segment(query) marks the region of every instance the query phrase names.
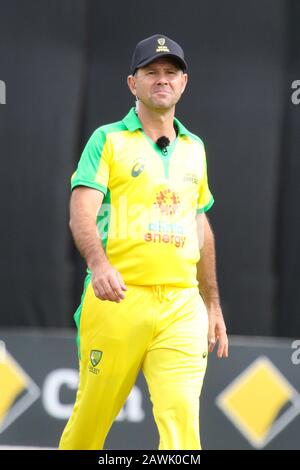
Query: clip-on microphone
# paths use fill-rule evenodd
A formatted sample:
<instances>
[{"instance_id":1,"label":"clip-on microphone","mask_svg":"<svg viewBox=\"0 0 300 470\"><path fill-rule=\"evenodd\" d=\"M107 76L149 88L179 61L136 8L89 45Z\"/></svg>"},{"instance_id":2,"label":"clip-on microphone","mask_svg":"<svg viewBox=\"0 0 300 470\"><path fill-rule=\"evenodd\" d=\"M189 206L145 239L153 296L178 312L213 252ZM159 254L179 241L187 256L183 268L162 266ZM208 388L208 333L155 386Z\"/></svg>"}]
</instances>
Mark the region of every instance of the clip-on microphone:
<instances>
[{"instance_id":1,"label":"clip-on microphone","mask_svg":"<svg viewBox=\"0 0 300 470\"><path fill-rule=\"evenodd\" d=\"M169 138L165 136L161 136L161 137L157 139L156 143L157 145L161 150L163 154L163 155L167 155L168 152L167 148L170 143L170 142Z\"/></svg>"}]
</instances>

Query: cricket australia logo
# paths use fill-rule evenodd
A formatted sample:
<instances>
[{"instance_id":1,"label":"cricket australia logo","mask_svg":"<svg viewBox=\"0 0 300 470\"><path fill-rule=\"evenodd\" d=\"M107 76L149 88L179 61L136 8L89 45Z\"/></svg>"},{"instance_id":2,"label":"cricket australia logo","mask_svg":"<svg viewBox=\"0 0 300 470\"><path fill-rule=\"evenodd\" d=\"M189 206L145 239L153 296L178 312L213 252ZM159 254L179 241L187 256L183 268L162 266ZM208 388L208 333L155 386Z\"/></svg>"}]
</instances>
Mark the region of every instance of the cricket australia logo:
<instances>
[{"instance_id":1,"label":"cricket australia logo","mask_svg":"<svg viewBox=\"0 0 300 470\"><path fill-rule=\"evenodd\" d=\"M91 372L95 374L98 374L100 371L97 367L101 360L103 354L102 351L96 350L91 350L90 355L90 359L92 366L89 366L90 373Z\"/></svg>"},{"instance_id":2,"label":"cricket australia logo","mask_svg":"<svg viewBox=\"0 0 300 470\"><path fill-rule=\"evenodd\" d=\"M159 38L157 41L158 45L156 49L156 51L157 53L162 52L170 52L170 51L166 44L165 38Z\"/></svg>"}]
</instances>

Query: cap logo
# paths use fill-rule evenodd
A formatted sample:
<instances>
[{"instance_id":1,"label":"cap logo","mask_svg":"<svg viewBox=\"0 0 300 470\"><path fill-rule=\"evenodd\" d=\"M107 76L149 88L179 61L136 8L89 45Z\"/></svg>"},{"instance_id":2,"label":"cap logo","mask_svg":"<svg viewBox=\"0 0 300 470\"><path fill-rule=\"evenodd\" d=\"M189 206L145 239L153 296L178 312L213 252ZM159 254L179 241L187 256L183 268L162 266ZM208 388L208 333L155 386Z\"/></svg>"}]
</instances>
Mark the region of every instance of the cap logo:
<instances>
[{"instance_id":1,"label":"cap logo","mask_svg":"<svg viewBox=\"0 0 300 470\"><path fill-rule=\"evenodd\" d=\"M162 52L170 52L169 48L165 45L165 38L160 38L156 41L158 42L158 47L157 45L156 51L157 53Z\"/></svg>"}]
</instances>

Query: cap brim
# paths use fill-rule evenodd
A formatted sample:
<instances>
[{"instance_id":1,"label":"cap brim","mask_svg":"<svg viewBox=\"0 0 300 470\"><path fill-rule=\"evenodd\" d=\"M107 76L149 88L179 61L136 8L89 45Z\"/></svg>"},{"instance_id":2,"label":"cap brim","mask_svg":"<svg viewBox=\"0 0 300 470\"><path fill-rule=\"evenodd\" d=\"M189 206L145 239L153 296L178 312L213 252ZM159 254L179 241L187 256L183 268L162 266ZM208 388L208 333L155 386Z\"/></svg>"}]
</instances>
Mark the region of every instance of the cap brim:
<instances>
[{"instance_id":1,"label":"cap brim","mask_svg":"<svg viewBox=\"0 0 300 470\"><path fill-rule=\"evenodd\" d=\"M146 59L137 65L133 71L132 69L132 73L135 73L136 70L149 64L157 59L164 57L168 57L173 59L185 73L186 69L187 71L187 63L182 58L177 56L177 55L165 53L157 53L154 55Z\"/></svg>"}]
</instances>

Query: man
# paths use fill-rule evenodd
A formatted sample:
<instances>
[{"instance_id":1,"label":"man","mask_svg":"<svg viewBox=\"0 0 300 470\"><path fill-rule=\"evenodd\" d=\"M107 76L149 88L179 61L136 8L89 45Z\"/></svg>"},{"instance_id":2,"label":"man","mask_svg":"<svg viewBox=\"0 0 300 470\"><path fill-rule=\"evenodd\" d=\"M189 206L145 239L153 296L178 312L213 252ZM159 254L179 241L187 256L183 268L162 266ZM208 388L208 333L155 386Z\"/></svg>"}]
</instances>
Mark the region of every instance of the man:
<instances>
[{"instance_id":1,"label":"man","mask_svg":"<svg viewBox=\"0 0 300 470\"><path fill-rule=\"evenodd\" d=\"M86 260L88 268L81 304L75 315L78 332L78 346L80 361L80 381L73 413L63 433L60 444L60 449L102 449L109 430L135 383L139 370L143 371L149 388L154 416L160 436L159 449L200 449L199 426L199 399L207 361L207 354L219 340L218 357L228 357L228 341L219 299L215 270L214 236L204 212L210 208L214 201L208 186L206 160L203 142L190 132L174 117L175 107L187 84L187 66L181 46L163 35L155 35L138 43L134 52L128 85L138 104L123 120L97 129L87 144L72 179L72 194L70 206L70 226L77 247ZM201 249L201 257L198 265L199 291L197 277L197 264Z\"/></svg>"}]
</instances>

